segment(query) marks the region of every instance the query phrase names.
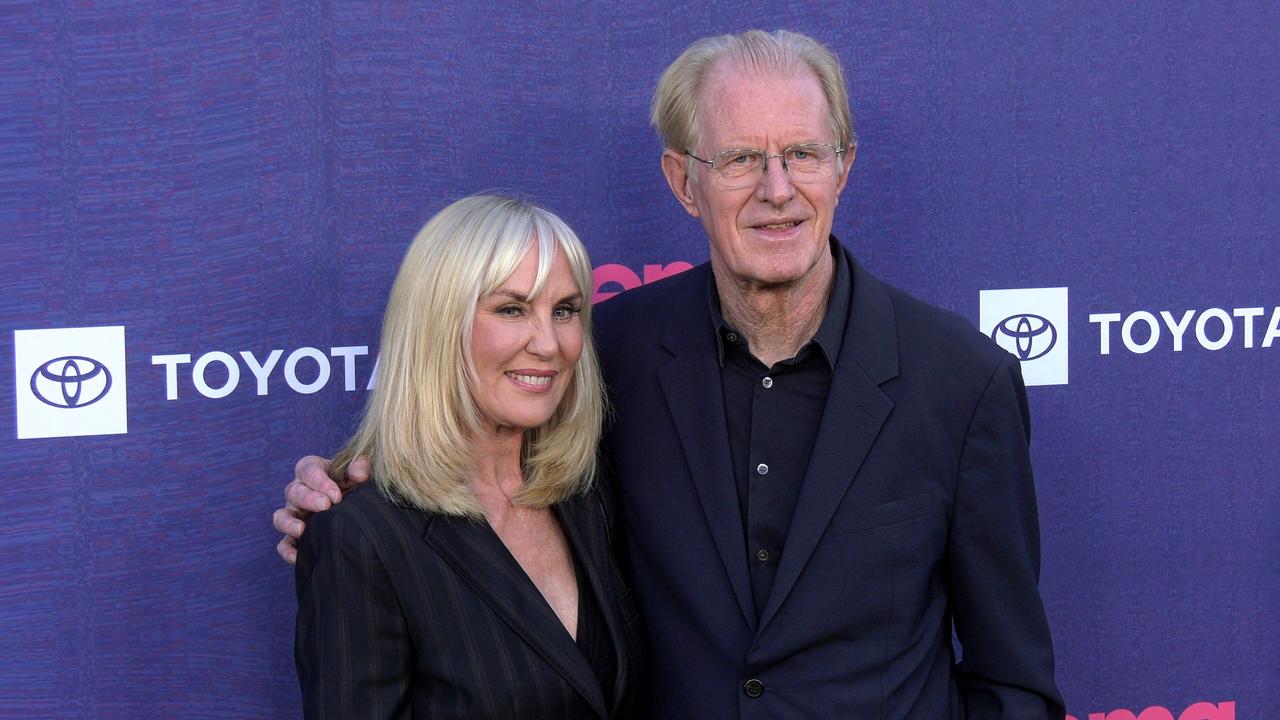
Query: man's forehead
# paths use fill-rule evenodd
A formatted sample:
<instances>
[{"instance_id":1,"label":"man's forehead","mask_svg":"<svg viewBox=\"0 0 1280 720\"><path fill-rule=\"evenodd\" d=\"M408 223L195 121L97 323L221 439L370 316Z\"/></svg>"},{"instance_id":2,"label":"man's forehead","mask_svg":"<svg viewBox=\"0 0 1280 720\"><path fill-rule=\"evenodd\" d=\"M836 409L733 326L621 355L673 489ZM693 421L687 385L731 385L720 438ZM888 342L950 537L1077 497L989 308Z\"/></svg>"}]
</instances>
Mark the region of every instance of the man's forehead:
<instances>
[{"instance_id":1,"label":"man's forehead","mask_svg":"<svg viewBox=\"0 0 1280 720\"><path fill-rule=\"evenodd\" d=\"M814 71L801 61L778 66L751 63L731 57L727 57L719 60L707 71L702 84L703 93L710 92L714 93L731 85L760 86L779 81L794 83L803 83L807 80L817 84L818 78Z\"/></svg>"},{"instance_id":2,"label":"man's forehead","mask_svg":"<svg viewBox=\"0 0 1280 720\"><path fill-rule=\"evenodd\" d=\"M817 77L807 66L780 69L748 67L733 61L721 61L708 72L700 92L697 121L700 133L705 139L722 142L750 142L781 141L789 143L807 141L828 141L831 130L829 106Z\"/></svg>"}]
</instances>

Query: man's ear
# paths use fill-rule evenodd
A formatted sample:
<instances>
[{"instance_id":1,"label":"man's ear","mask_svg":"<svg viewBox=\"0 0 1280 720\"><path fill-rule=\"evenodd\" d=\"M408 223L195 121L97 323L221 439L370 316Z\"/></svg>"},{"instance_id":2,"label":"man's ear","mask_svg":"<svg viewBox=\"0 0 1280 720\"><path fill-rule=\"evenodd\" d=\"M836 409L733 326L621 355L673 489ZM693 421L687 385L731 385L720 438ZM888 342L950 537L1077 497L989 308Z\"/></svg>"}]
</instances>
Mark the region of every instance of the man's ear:
<instances>
[{"instance_id":1,"label":"man's ear","mask_svg":"<svg viewBox=\"0 0 1280 720\"><path fill-rule=\"evenodd\" d=\"M689 173L687 156L683 154L667 148L661 158L662 169L672 193L690 215L694 217L699 217L699 213L694 200L691 185L692 180Z\"/></svg>"},{"instance_id":2,"label":"man's ear","mask_svg":"<svg viewBox=\"0 0 1280 720\"><path fill-rule=\"evenodd\" d=\"M846 152L841 166L841 172L836 191L836 199L838 205L839 196L844 190L852 168L856 154L856 145L851 145Z\"/></svg>"}]
</instances>

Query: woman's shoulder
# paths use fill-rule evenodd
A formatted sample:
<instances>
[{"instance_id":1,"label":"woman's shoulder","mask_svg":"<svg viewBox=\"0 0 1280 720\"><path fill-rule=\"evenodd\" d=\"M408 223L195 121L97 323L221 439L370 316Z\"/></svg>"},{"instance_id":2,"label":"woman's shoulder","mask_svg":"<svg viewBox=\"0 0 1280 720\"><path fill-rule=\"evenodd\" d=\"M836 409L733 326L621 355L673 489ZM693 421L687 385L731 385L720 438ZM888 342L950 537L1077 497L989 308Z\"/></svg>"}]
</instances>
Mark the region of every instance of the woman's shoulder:
<instances>
[{"instance_id":1,"label":"woman's shoulder","mask_svg":"<svg viewBox=\"0 0 1280 720\"><path fill-rule=\"evenodd\" d=\"M384 541L398 538L420 538L431 515L399 503L385 495L372 481L346 492L341 501L326 511L315 514L308 522L307 532L303 536L304 540L310 535L314 541L327 540L340 543L347 543L359 541Z\"/></svg>"}]
</instances>

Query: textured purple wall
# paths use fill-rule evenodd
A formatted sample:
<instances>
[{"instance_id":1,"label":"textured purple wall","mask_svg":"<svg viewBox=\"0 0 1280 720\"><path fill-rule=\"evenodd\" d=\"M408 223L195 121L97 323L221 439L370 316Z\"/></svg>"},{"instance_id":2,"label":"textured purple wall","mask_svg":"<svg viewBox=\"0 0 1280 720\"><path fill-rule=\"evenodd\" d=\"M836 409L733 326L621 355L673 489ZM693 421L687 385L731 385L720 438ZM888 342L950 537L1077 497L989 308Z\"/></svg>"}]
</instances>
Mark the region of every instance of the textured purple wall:
<instances>
[{"instance_id":1,"label":"textured purple wall","mask_svg":"<svg viewBox=\"0 0 1280 720\"><path fill-rule=\"evenodd\" d=\"M1269 2L1205 8L1177 2L1083 6L897 4L653 3L646 7L567 3L257 3L0 3L0 287L0 414L14 423L0 440L6 481L0 493L0 716L18 718L278 718L298 715L292 661L293 575L276 557L268 518L299 455L333 450L351 427L369 379L383 302L402 251L421 222L456 197L484 189L520 190L558 211L584 235L598 266L618 264L643 279L644 266L705 259L704 236L664 189L646 105L658 73L695 37L756 27L800 29L830 44L847 66L861 148L835 227L872 271L922 297L978 320L981 290L1068 287L1068 383L1030 388L1045 551L1043 586L1059 652L1060 682L1074 716L1163 705L1175 717L1194 702L1235 703L1239 718L1268 718L1280 704L1280 418L1279 266L1276 121L1280 16ZM20 439L33 364L48 360L12 330L124 326L125 355L111 377L127 384L127 433ZM226 397L206 397L192 381L193 366L212 351L199 375L208 391L227 385L231 361L240 378ZM282 350L262 395L243 350L258 362ZM302 394L319 370L315 358L291 353L310 346L328 358L329 380ZM1162 333L1145 353L1150 326L1133 312L1149 311ZM351 392L343 352L368 345L370 355L352 355ZM1160 311L1182 326L1181 351Z\"/></svg>"}]
</instances>

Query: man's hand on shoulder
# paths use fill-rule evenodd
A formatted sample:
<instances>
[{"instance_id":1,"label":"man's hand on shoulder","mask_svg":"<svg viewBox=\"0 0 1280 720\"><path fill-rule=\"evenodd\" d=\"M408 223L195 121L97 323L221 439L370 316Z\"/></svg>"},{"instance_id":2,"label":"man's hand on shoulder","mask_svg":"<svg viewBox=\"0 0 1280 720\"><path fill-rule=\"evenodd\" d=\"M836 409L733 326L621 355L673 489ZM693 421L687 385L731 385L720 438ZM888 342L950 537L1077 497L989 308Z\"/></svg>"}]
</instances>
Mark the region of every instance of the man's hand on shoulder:
<instances>
[{"instance_id":1,"label":"man's hand on shoulder","mask_svg":"<svg viewBox=\"0 0 1280 720\"><path fill-rule=\"evenodd\" d=\"M297 542L305 530L305 520L313 514L329 509L332 505L340 502L344 492L368 481L371 475L368 459L362 456L351 462L345 477L336 481L328 475L329 461L317 456L306 456L295 464L295 476L285 489L286 506L276 510L272 515L273 527L284 535L277 546L277 552L289 565L297 562Z\"/></svg>"}]
</instances>

